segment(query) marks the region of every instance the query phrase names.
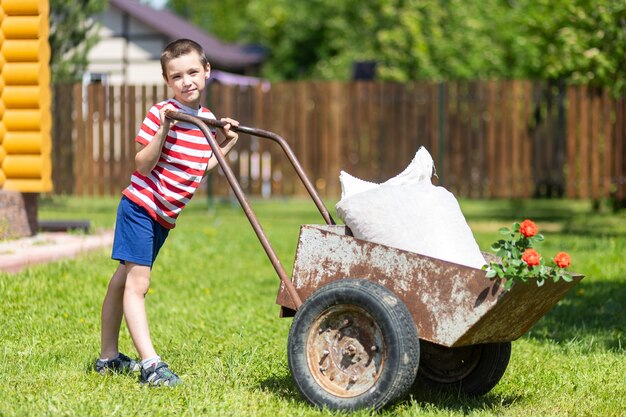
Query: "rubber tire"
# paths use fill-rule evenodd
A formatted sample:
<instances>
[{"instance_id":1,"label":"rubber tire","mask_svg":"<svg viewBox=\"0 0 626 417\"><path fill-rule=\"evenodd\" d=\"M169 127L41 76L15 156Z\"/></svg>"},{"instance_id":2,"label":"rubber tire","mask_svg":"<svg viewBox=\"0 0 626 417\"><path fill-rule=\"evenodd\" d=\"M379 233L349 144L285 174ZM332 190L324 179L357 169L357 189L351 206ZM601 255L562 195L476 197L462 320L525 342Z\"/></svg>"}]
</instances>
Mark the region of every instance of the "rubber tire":
<instances>
[{"instance_id":1,"label":"rubber tire","mask_svg":"<svg viewBox=\"0 0 626 417\"><path fill-rule=\"evenodd\" d=\"M416 388L421 388L460 393L472 397L482 396L495 387L505 373L511 354L511 342L485 344L454 348L437 345L421 340L422 355L418 375L415 382ZM455 349L475 349L479 357L474 359L478 362L468 374L457 380L446 382L435 380L428 376L426 371L437 367L436 362L431 362L423 352L434 348L451 352Z\"/></svg>"},{"instance_id":2,"label":"rubber tire","mask_svg":"<svg viewBox=\"0 0 626 417\"><path fill-rule=\"evenodd\" d=\"M322 287L308 297L298 310L291 325L288 340L288 363L297 388L304 398L316 407L336 410L379 409L400 399L410 390L415 380L419 364L419 337L414 321L404 303L392 292L383 286L365 279L342 279ZM381 329L386 348L386 359L376 383L366 391L355 397L338 397L324 389L313 377L307 363L307 339L313 324L327 309L342 305L360 307L370 315Z\"/></svg>"}]
</instances>

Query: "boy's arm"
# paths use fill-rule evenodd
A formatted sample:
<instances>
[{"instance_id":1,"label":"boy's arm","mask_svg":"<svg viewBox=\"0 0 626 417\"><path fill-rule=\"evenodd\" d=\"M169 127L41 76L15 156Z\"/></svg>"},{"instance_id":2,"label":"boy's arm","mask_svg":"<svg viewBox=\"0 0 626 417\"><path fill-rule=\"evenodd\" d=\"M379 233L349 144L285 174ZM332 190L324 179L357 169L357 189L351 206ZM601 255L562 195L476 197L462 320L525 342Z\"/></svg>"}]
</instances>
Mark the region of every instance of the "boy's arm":
<instances>
[{"instance_id":1,"label":"boy's arm","mask_svg":"<svg viewBox=\"0 0 626 417\"><path fill-rule=\"evenodd\" d=\"M233 147L236 143L238 139L238 133L232 130L231 131L231 126L237 127L239 124L239 122L233 119L227 118L223 118L220 120L228 123L222 128L218 129L218 131L222 137L222 140L219 146L223 154L226 155ZM208 162L207 171L212 169L219 164L215 155L212 155Z\"/></svg>"},{"instance_id":2,"label":"boy's arm","mask_svg":"<svg viewBox=\"0 0 626 417\"><path fill-rule=\"evenodd\" d=\"M141 174L145 176L149 174L155 167L158 161L170 127L173 123L169 119L165 117L165 111L169 109L176 110L173 105L169 104L169 103L160 109L160 114L161 124L150 142L136 153L135 160L136 170Z\"/></svg>"}]
</instances>

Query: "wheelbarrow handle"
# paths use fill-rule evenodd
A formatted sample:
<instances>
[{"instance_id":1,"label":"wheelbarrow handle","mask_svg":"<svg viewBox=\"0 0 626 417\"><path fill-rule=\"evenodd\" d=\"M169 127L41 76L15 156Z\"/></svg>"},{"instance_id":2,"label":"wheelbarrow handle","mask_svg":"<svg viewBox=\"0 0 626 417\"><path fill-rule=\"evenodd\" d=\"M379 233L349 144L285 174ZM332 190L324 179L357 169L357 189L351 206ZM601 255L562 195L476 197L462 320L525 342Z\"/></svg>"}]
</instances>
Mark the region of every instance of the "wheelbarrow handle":
<instances>
[{"instance_id":1,"label":"wheelbarrow handle","mask_svg":"<svg viewBox=\"0 0 626 417\"><path fill-rule=\"evenodd\" d=\"M276 254L249 203L232 169L228 164L223 153L208 126L217 127L224 127L226 122L194 116L181 112L169 110L164 114L167 118L191 123L200 129L213 150L214 155L258 238L280 279L297 309L302 305L302 301L294 285ZM291 149L283 138L271 132L242 126L232 126L233 130L273 140L280 144L323 216L328 224L335 224L316 191L302 169Z\"/></svg>"},{"instance_id":2,"label":"wheelbarrow handle","mask_svg":"<svg viewBox=\"0 0 626 417\"><path fill-rule=\"evenodd\" d=\"M277 134L269 131L256 128L239 125L240 126L231 126L231 129L237 132L246 134L271 140L278 143L290 162L323 218L327 225L334 225L336 224L312 183L304 171L300 163L292 150L284 138ZM216 128L223 128L228 122L214 119L210 119L203 117L195 117L207 125ZM184 113L168 110L165 117L183 120L179 117L189 116Z\"/></svg>"}]
</instances>

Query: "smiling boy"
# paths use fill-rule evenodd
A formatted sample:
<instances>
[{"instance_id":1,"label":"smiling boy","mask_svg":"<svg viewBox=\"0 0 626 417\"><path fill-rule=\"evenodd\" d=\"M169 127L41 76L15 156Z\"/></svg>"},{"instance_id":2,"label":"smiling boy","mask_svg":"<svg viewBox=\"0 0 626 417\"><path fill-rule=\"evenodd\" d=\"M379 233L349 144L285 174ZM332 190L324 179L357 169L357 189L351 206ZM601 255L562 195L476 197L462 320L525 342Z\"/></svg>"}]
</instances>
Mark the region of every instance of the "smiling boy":
<instances>
[{"instance_id":1,"label":"smiling boy","mask_svg":"<svg viewBox=\"0 0 626 417\"><path fill-rule=\"evenodd\" d=\"M196 116L215 119L213 113L201 106L201 96L210 75L210 65L200 45L189 39L179 39L167 45L161 56L162 76L175 97L153 105L145 118L135 140L143 146L135 156L136 169L131 178L130 184L124 191L118 208L112 258L120 262L110 281L102 307L101 324L101 356L96 361L95 368L98 373L140 371L140 382L152 386L176 386L182 381L158 355L151 341L145 307L145 297L150 285L152 265L170 230L175 227L176 218L194 195L205 173L217 165L217 161L203 133L194 125L182 122L171 122L165 116L166 110L175 110ZM134 345L141 358L141 364L118 351L118 342L122 318L124 317ZM211 132L222 136L219 146L224 154L230 151L239 137L231 128L239 123L234 120L224 117L225 127Z\"/></svg>"}]
</instances>

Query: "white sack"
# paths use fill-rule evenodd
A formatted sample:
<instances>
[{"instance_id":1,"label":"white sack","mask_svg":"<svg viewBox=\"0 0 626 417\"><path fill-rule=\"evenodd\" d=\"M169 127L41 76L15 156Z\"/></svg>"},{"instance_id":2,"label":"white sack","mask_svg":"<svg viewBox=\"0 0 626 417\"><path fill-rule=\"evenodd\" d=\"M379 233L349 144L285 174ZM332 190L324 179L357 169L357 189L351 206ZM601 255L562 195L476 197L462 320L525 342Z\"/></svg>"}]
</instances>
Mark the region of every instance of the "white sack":
<instances>
[{"instance_id":1,"label":"white sack","mask_svg":"<svg viewBox=\"0 0 626 417\"><path fill-rule=\"evenodd\" d=\"M460 207L455 197L443 187L432 185L431 178L434 166L432 158L426 149L421 146L412 162L402 173L380 185L358 179L344 172L341 173L342 197L336 207L338 214L353 233L358 238L476 268L481 268L486 262L461 211Z\"/></svg>"},{"instance_id":2,"label":"white sack","mask_svg":"<svg viewBox=\"0 0 626 417\"><path fill-rule=\"evenodd\" d=\"M351 196L351 195L370 190L379 187L378 184L362 180L349 174L344 171L341 171L339 176L342 192L341 196L341 200L343 200Z\"/></svg>"},{"instance_id":3,"label":"white sack","mask_svg":"<svg viewBox=\"0 0 626 417\"><path fill-rule=\"evenodd\" d=\"M405 185L423 182L431 183L431 178L434 171L434 163L432 157L425 147L421 146L418 150L416 154L405 170L399 174L380 185Z\"/></svg>"}]
</instances>

